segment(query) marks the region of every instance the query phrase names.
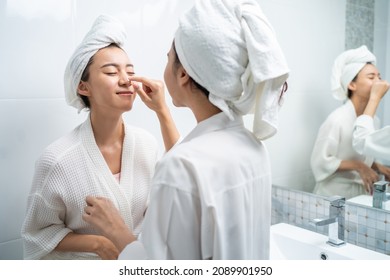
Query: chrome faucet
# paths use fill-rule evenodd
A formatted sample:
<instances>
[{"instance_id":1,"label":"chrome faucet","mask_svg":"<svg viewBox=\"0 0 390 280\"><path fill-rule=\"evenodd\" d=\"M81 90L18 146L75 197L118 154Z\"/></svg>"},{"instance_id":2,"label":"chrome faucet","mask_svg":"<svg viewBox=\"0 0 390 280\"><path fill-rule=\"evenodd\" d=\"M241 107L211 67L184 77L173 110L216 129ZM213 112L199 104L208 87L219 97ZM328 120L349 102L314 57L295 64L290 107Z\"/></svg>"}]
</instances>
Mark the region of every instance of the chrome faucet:
<instances>
[{"instance_id":1,"label":"chrome faucet","mask_svg":"<svg viewBox=\"0 0 390 280\"><path fill-rule=\"evenodd\" d=\"M384 202L387 202L385 201L390 200L390 194L386 192L387 188L390 184L389 182L385 181L379 181L375 183L374 182L373 193L373 207L376 208L383 209L384 207Z\"/></svg>"},{"instance_id":2,"label":"chrome faucet","mask_svg":"<svg viewBox=\"0 0 390 280\"><path fill-rule=\"evenodd\" d=\"M345 198L340 196L333 196L326 199L330 202L329 209L329 217L325 218L318 218L314 219L309 223L318 226L323 226L328 225L328 234L329 240L328 238L327 244L338 247L338 246L345 245L344 236L345 214Z\"/></svg>"}]
</instances>

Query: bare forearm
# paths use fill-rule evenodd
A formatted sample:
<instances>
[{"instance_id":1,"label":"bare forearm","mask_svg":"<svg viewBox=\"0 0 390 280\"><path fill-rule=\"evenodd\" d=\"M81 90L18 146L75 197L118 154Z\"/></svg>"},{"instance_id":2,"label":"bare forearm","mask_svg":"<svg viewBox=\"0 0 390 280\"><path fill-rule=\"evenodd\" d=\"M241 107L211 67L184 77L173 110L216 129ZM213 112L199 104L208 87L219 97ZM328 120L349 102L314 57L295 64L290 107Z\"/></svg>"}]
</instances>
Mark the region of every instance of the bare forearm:
<instances>
[{"instance_id":1,"label":"bare forearm","mask_svg":"<svg viewBox=\"0 0 390 280\"><path fill-rule=\"evenodd\" d=\"M137 239L136 238L129 230L125 229L121 229L119 230L114 230L107 233L106 234L105 236L113 242L120 252L129 244L135 241Z\"/></svg>"},{"instance_id":2,"label":"bare forearm","mask_svg":"<svg viewBox=\"0 0 390 280\"><path fill-rule=\"evenodd\" d=\"M340 164L338 171L344 171L353 170L358 172L362 180L364 188L368 193L372 193L372 186L374 182L378 180L378 174L371 168L364 163L364 162L356 160L343 160Z\"/></svg>"},{"instance_id":3,"label":"bare forearm","mask_svg":"<svg viewBox=\"0 0 390 280\"><path fill-rule=\"evenodd\" d=\"M97 254L100 258L105 259L117 259L120 251L114 244L112 241L103 236L95 235L86 235L80 234L70 233L64 237L62 241L58 244L55 250L65 252L84 252L93 253Z\"/></svg>"},{"instance_id":4,"label":"bare forearm","mask_svg":"<svg viewBox=\"0 0 390 280\"><path fill-rule=\"evenodd\" d=\"M170 150L177 142L179 140L180 136L172 117L168 108L165 108L165 109L157 113L156 113L159 120L160 124L161 131L166 151Z\"/></svg>"},{"instance_id":5,"label":"bare forearm","mask_svg":"<svg viewBox=\"0 0 390 280\"><path fill-rule=\"evenodd\" d=\"M379 105L380 101L380 99L376 98L370 98L368 103L363 113L363 114L368 115L372 117L374 117L377 109Z\"/></svg>"},{"instance_id":6,"label":"bare forearm","mask_svg":"<svg viewBox=\"0 0 390 280\"><path fill-rule=\"evenodd\" d=\"M64 237L61 242L57 245L56 250L60 251L83 252L87 252L96 253L99 245L99 240L102 236L90 235L84 235L72 233L70 233Z\"/></svg>"},{"instance_id":7,"label":"bare forearm","mask_svg":"<svg viewBox=\"0 0 390 280\"><path fill-rule=\"evenodd\" d=\"M390 86L388 82L384 80L380 80L378 81L373 83L372 87L371 88L369 100L363 113L363 114L368 115L372 117L374 117L375 114L378 106L380 102L383 97L387 92Z\"/></svg>"},{"instance_id":8,"label":"bare forearm","mask_svg":"<svg viewBox=\"0 0 390 280\"><path fill-rule=\"evenodd\" d=\"M360 161L350 160L342 160L339 167L337 171L358 171L361 166L362 163Z\"/></svg>"}]
</instances>

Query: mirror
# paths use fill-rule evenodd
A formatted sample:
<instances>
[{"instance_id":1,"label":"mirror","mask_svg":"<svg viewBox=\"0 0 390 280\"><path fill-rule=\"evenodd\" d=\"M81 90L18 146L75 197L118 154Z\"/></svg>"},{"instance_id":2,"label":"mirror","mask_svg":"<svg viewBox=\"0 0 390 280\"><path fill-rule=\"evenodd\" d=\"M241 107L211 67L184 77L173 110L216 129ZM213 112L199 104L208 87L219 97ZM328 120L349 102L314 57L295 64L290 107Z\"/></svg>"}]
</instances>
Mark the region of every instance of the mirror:
<instances>
[{"instance_id":1,"label":"mirror","mask_svg":"<svg viewBox=\"0 0 390 280\"><path fill-rule=\"evenodd\" d=\"M333 99L330 89L330 76L333 63L336 57L346 49L355 48L365 44L377 57L376 65L380 72L383 79L390 80L390 63L387 45L390 27L387 20L390 13L389 3L385 1L367 1L363 2L348 0L346 1L294 1L294 4L284 3L290 14L282 10L278 12L278 17L293 22L291 26L292 31L288 34L280 32L285 26L274 18L270 18L276 30L290 66L291 74L289 81L289 89L285 96L284 104L280 112L280 130L276 136L266 141L270 152L272 165L274 184L311 193L316 183L310 165L310 158L320 125L332 111L341 106L342 102ZM389 94L382 101L377 113L382 125L390 125L390 99ZM318 13L312 13L313 17L302 11L303 6L311 11L318 9ZM305 22L310 22L310 26L298 23L293 17L300 17ZM264 3L263 7L267 15L272 14L271 7L268 12L265 1L259 1ZM382 161L385 165L390 165L390 161ZM332 41L328 39L331 33Z\"/></svg>"}]
</instances>

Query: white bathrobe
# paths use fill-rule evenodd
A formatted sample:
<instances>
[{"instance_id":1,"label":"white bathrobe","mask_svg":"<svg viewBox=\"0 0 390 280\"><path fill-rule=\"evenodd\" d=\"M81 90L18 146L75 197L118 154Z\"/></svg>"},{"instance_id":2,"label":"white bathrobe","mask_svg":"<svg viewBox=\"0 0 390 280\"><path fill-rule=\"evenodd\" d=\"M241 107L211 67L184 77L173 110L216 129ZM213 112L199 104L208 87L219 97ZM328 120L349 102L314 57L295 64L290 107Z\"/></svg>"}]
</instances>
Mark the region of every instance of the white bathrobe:
<instances>
[{"instance_id":1,"label":"white bathrobe","mask_svg":"<svg viewBox=\"0 0 390 280\"><path fill-rule=\"evenodd\" d=\"M22 229L22 235L26 259L93 259L100 258L95 254L87 253L58 252L53 250L66 235L71 232L82 234L98 234L93 228L81 219L86 205L85 199L87 195L107 197L112 200L122 215L127 224L137 235L140 231L149 193L151 180L157 158L157 142L153 136L141 129L125 125L125 136L122 154L121 175L120 184L114 177L104 159L95 141L89 117L85 122L76 128L69 134L56 141L47 148L37 162L32 186L28 201L27 213Z\"/></svg>"},{"instance_id":2,"label":"white bathrobe","mask_svg":"<svg viewBox=\"0 0 390 280\"><path fill-rule=\"evenodd\" d=\"M120 256L121 259L142 258L138 251L144 247L147 258L154 259L269 259L269 248L271 212L271 174L268 154L264 145L254 135L244 128L241 116L232 122L225 113L220 113L199 123L191 133L179 144L169 151L157 165L152 185L150 205L146 214L141 239L127 246Z\"/></svg>"},{"instance_id":3,"label":"white bathrobe","mask_svg":"<svg viewBox=\"0 0 390 280\"><path fill-rule=\"evenodd\" d=\"M338 195L346 197L346 199L365 193L362 179L357 171L348 171L336 172L342 160L359 160L364 162L367 166L371 167L374 161L373 157L360 155L353 149L352 142L353 127L357 116L353 105L351 101L347 100L345 104L338 108L330 114L320 128L318 134L311 156L311 166L316 182L314 193L327 196Z\"/></svg>"},{"instance_id":4,"label":"white bathrobe","mask_svg":"<svg viewBox=\"0 0 390 280\"><path fill-rule=\"evenodd\" d=\"M390 126L383 127L382 129L376 130L374 124L374 119L367 115L362 115L357 118L355 124L355 128L353 134L353 145L356 151L360 154L364 154L373 156L379 159L382 159L390 162Z\"/></svg>"}]
</instances>

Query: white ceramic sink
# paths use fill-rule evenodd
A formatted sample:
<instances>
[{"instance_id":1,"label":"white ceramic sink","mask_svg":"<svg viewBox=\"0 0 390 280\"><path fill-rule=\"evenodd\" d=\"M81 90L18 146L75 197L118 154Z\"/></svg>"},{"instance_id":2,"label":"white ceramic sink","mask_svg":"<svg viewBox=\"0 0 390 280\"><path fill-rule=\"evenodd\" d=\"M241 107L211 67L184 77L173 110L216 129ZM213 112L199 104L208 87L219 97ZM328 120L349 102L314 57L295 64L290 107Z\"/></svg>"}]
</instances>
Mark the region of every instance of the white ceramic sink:
<instances>
[{"instance_id":1,"label":"white ceramic sink","mask_svg":"<svg viewBox=\"0 0 390 280\"><path fill-rule=\"evenodd\" d=\"M373 203L373 197L370 195L360 195L347 200L349 201L347 202L351 202L363 205L372 207ZM387 201L383 203L385 211L386 210L390 210L390 201Z\"/></svg>"},{"instance_id":2,"label":"white ceramic sink","mask_svg":"<svg viewBox=\"0 0 390 280\"><path fill-rule=\"evenodd\" d=\"M370 250L351 244L347 244L340 247L334 247L327 244L328 237L324 235L301 228L285 223L280 223L271 226L270 260L275 260L357 260L390 260L390 256Z\"/></svg>"}]
</instances>

